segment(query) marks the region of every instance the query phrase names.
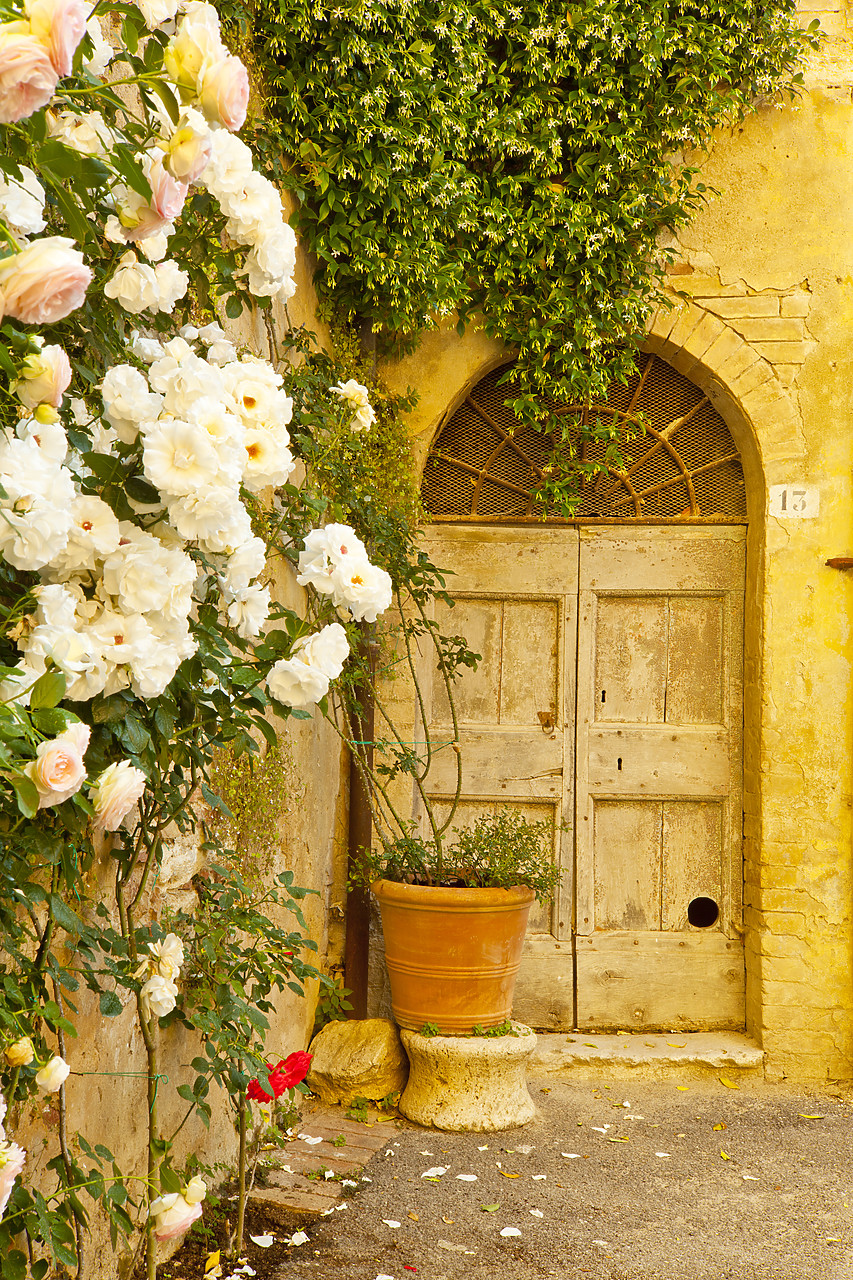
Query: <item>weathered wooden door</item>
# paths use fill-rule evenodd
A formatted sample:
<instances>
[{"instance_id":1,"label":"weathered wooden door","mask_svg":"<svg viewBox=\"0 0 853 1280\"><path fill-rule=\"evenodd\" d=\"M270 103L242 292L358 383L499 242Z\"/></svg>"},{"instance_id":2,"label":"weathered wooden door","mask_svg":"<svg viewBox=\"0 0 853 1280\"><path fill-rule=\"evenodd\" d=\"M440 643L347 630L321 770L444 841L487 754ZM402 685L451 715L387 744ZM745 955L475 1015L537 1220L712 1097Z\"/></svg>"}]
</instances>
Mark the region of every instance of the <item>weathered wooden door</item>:
<instances>
[{"instance_id":1,"label":"weathered wooden door","mask_svg":"<svg viewBox=\"0 0 853 1280\"><path fill-rule=\"evenodd\" d=\"M554 820L554 854L563 875L555 899L532 915L514 1011L522 1020L541 1028L735 1027L743 1025L743 955L739 929L741 902L740 824L743 529L731 527L626 526L500 527L454 525L428 531L427 548L433 561L454 571L449 590L458 603L438 618L444 628L464 634L483 662L457 684L456 699L462 749L463 787L458 826L500 804L516 804L527 817ZM428 785L441 808L455 788L455 754L439 750ZM450 708L439 681L434 680L425 702L433 738L450 737Z\"/></svg>"}]
</instances>

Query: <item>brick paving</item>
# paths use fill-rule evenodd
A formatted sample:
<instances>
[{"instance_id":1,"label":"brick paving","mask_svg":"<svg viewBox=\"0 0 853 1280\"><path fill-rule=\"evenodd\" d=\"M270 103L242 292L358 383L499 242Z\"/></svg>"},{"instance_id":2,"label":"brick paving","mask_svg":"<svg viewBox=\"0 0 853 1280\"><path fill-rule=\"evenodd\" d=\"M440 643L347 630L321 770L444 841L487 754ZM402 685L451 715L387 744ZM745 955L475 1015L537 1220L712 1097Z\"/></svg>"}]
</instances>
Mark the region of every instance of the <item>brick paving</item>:
<instances>
[{"instance_id":1,"label":"brick paving","mask_svg":"<svg viewBox=\"0 0 853 1280\"><path fill-rule=\"evenodd\" d=\"M318 1143L309 1143L301 1136L265 1156L263 1176L267 1186L254 1188L249 1199L251 1205L268 1213L273 1220L295 1215L316 1216L332 1208L346 1197L348 1188L342 1186L341 1178L360 1179L366 1166L376 1153L386 1146L396 1131L389 1119L372 1119L366 1124L346 1118L342 1107L316 1105L304 1111L298 1127L298 1135L323 1139ZM327 1180L322 1175L327 1169L337 1176ZM319 1179L306 1176L319 1171Z\"/></svg>"}]
</instances>

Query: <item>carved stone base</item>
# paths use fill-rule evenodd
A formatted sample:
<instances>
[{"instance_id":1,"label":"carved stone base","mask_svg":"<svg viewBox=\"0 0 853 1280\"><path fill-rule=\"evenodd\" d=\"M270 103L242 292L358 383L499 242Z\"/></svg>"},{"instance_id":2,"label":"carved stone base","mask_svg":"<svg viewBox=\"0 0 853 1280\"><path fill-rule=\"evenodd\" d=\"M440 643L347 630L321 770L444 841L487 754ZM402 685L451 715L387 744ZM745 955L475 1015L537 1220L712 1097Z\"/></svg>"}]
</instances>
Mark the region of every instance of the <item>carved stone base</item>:
<instances>
[{"instance_id":1,"label":"carved stone base","mask_svg":"<svg viewBox=\"0 0 853 1280\"><path fill-rule=\"evenodd\" d=\"M536 1110L526 1085L526 1066L536 1046L536 1035L524 1024L512 1023L517 1034L498 1037L439 1036L427 1037L410 1030L401 1029L401 1038L410 1061L409 1080L399 1102L399 1109L404 1116L421 1125L451 1131L489 1131L505 1129L525 1124L535 1116Z\"/></svg>"}]
</instances>

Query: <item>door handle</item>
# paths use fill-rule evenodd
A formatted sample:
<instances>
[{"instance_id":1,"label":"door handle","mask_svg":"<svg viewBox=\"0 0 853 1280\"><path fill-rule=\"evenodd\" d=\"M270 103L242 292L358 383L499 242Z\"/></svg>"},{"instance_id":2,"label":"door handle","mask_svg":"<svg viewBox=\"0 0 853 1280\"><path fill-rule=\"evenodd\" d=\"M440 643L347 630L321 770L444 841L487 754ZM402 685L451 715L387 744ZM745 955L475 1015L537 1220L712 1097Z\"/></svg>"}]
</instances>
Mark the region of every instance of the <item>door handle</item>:
<instances>
[{"instance_id":1,"label":"door handle","mask_svg":"<svg viewBox=\"0 0 853 1280\"><path fill-rule=\"evenodd\" d=\"M552 709L548 711L538 711L537 715L544 733L549 734L553 732L555 728L555 713Z\"/></svg>"}]
</instances>

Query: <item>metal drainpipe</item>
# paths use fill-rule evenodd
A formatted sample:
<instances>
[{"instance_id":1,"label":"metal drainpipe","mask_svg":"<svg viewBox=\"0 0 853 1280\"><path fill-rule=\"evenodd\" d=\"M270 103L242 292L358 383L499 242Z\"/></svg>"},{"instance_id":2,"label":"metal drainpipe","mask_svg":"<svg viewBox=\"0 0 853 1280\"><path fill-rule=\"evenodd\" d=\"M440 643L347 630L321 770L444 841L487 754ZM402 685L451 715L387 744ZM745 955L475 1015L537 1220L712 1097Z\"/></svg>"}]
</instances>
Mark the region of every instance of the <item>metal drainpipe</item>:
<instances>
[{"instance_id":1,"label":"metal drainpipe","mask_svg":"<svg viewBox=\"0 0 853 1280\"><path fill-rule=\"evenodd\" d=\"M344 957L345 985L350 991L351 1019L366 1018L367 1009L370 911L369 890L365 887L356 887L347 894L346 932ZM355 750L350 749L347 880L362 865L362 851L371 847L372 821L367 789L357 766ZM361 652L368 662L370 674L354 691L362 710L361 715L353 715L350 720L352 740L368 744L372 743L374 730L374 707L372 695L372 681L375 668L375 646L371 641L369 625L363 624ZM372 767L373 747L366 746L367 766Z\"/></svg>"}]
</instances>

